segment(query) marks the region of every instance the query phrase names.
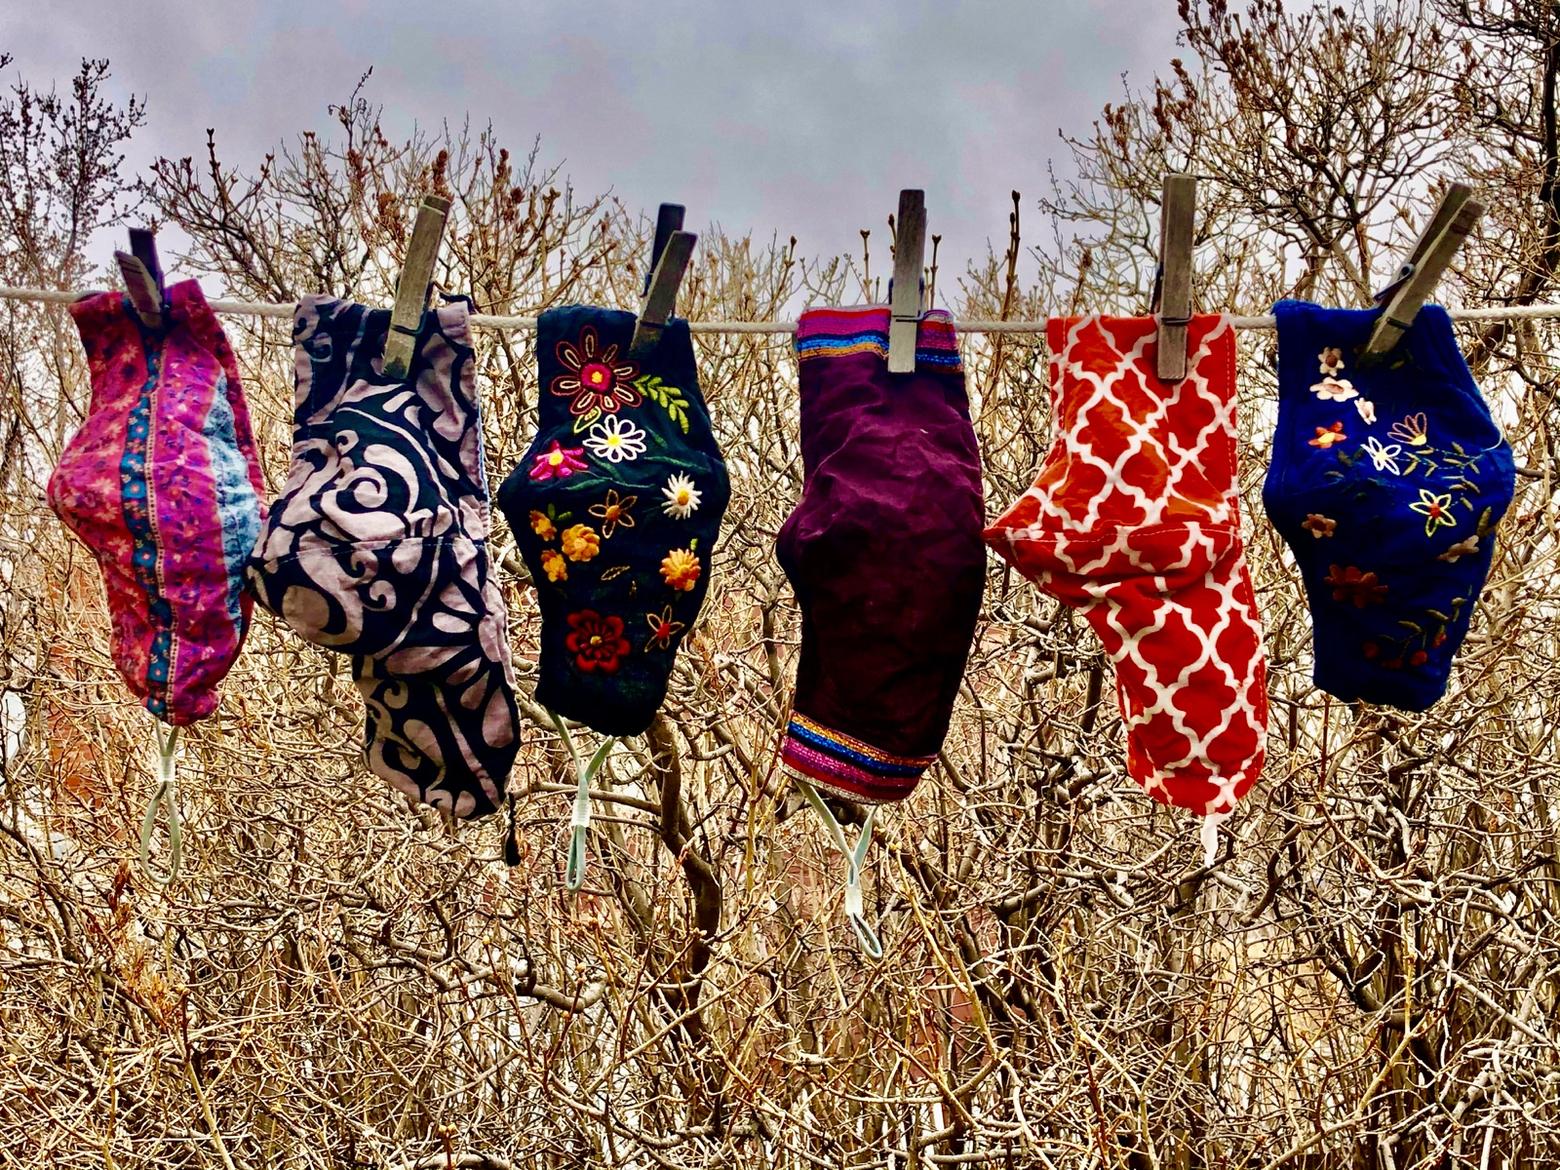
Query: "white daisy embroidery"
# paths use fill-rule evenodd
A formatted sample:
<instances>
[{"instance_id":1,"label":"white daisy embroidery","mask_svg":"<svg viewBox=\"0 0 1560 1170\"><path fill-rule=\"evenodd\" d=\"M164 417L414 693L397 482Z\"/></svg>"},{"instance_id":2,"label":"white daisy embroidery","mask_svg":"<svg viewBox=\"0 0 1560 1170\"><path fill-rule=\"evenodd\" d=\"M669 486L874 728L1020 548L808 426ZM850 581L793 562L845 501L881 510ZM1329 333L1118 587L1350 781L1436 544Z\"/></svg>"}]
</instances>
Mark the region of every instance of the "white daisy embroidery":
<instances>
[{"instance_id":1,"label":"white daisy embroidery","mask_svg":"<svg viewBox=\"0 0 1560 1170\"><path fill-rule=\"evenodd\" d=\"M615 415L607 415L588 432L584 440L585 446L597 457L612 463L635 459L646 451L645 432L631 421Z\"/></svg>"},{"instance_id":2,"label":"white daisy embroidery","mask_svg":"<svg viewBox=\"0 0 1560 1170\"><path fill-rule=\"evenodd\" d=\"M1376 418L1374 404L1368 400L1361 397L1355 400L1355 405L1361 419L1367 424L1375 424Z\"/></svg>"},{"instance_id":3,"label":"white daisy embroidery","mask_svg":"<svg viewBox=\"0 0 1560 1170\"><path fill-rule=\"evenodd\" d=\"M1361 450L1371 458L1376 470L1385 470L1395 474L1401 474L1395 458L1401 453L1401 448L1398 444L1384 445L1373 435L1362 446Z\"/></svg>"},{"instance_id":4,"label":"white daisy embroidery","mask_svg":"<svg viewBox=\"0 0 1560 1170\"><path fill-rule=\"evenodd\" d=\"M1309 388L1323 401L1344 402L1358 397L1358 392L1347 379L1339 379L1329 376Z\"/></svg>"},{"instance_id":5,"label":"white daisy embroidery","mask_svg":"<svg viewBox=\"0 0 1560 1170\"><path fill-rule=\"evenodd\" d=\"M697 510L701 502L701 493L690 478L682 473L671 477L662 490L665 501L662 506L665 514L678 519L686 519Z\"/></svg>"},{"instance_id":6,"label":"white daisy embroidery","mask_svg":"<svg viewBox=\"0 0 1560 1170\"><path fill-rule=\"evenodd\" d=\"M1341 349L1336 347L1326 347L1318 355L1320 373L1335 376L1344 365Z\"/></svg>"}]
</instances>

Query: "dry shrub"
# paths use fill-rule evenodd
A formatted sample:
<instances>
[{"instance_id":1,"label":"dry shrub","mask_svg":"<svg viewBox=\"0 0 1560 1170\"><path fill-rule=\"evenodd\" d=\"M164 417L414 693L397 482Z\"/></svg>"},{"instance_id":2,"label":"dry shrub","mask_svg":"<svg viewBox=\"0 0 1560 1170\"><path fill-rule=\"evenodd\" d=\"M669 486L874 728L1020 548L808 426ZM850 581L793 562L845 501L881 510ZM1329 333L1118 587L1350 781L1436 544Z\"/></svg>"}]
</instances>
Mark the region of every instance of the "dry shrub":
<instances>
[{"instance_id":1,"label":"dry shrub","mask_svg":"<svg viewBox=\"0 0 1560 1170\"><path fill-rule=\"evenodd\" d=\"M1543 320L1466 328L1463 339L1519 457L1520 484L1483 602L1444 701L1420 717L1332 701L1309 686L1309 626L1296 575L1258 503L1275 392L1271 334L1242 335L1242 488L1270 659L1273 724L1266 775L1204 867L1193 822L1147 801L1125 777L1109 670L1085 624L994 562L978 637L942 759L910 801L884 818L866 881L889 953L864 962L838 914L839 864L775 767L799 627L772 542L799 489L794 360L784 337L700 337L700 372L735 485L705 616L683 652L662 718L615 754L602 780L589 889L571 899L560 882L570 779L559 747L534 704L537 610L513 557L505 557L513 643L525 699L514 821L520 864L504 866L505 817L458 828L391 795L359 761L360 707L344 667L260 615L217 717L189 733L181 766L188 849L182 877L162 889L126 866L150 776L150 723L115 682L94 568L42 505L41 483L87 398L69 327L58 312L7 302L0 337L8 400L0 475L5 798L0 823L0 1150L17 1166L759 1167L1543 1167L1560 1157L1557 778L1555 326ZM1022 199L1016 197L1010 250L975 263L942 299L968 318L1146 308L1160 177L1181 166L1203 175L1198 260L1203 308L1252 312L1285 292L1354 304L1387 275L1446 180L1472 174L1491 208L1444 293L1469 304L1530 303L1560 297L1560 27L1551 5L1449 2L1297 11L1182 1L1188 58L1070 142L1072 177L1041 199L1040 279L1020 285ZM456 202L440 280L492 312L529 312L570 300L632 306L647 244L645 220L466 128L390 143L359 92L329 137L307 134L250 169L166 159L138 192L111 164L28 202L53 133L108 161L141 115L103 103L88 65L74 123L22 87L3 109L4 281L73 284L83 275L71 209L147 205L189 241L177 269L244 298L285 300L316 288L386 304L417 196L436 189ZM876 229L861 260L798 258L793 244L704 235L682 309L693 318L784 318L801 304L876 297L886 249ZM1041 338L964 339L992 514L1027 486L1049 436ZM533 427L538 390L528 337L484 333L479 354L491 479L511 468ZM273 488L288 458L291 366L285 322L230 319Z\"/></svg>"}]
</instances>

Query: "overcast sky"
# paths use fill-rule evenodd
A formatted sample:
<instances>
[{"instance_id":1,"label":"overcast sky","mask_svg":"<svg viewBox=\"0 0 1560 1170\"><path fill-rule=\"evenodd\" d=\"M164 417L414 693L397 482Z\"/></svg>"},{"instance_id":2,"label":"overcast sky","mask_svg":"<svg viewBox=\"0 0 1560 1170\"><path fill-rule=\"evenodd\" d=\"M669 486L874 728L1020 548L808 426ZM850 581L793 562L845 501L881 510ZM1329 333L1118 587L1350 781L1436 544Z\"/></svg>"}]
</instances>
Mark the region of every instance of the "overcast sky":
<instances>
[{"instance_id":1,"label":"overcast sky","mask_svg":"<svg viewBox=\"0 0 1560 1170\"><path fill-rule=\"evenodd\" d=\"M216 127L224 161L251 170L265 150L307 128L332 131L327 105L344 99L363 70L374 66L368 97L384 106L387 129L459 119L492 120L503 142L520 154L540 134L543 162L561 162L582 193L613 191L631 208L652 210L661 200L686 203L690 229L717 222L730 234L797 235L804 255L856 251L861 227L880 228L904 185L926 188L930 232L943 234L943 256L956 262L1005 239L1010 190L1020 190L1029 216L1051 161L1063 158L1058 130L1083 132L1104 103L1120 97L1123 73L1134 88L1145 86L1176 52L1174 0L980 0L935 5L918 0L761 4L732 0L689 0L462 4L447 0L340 0L321 4L172 0L4 0L0 47L17 58L2 77L66 83L81 56L110 58L117 92L146 96L150 114L129 161L203 154L206 127Z\"/></svg>"}]
</instances>

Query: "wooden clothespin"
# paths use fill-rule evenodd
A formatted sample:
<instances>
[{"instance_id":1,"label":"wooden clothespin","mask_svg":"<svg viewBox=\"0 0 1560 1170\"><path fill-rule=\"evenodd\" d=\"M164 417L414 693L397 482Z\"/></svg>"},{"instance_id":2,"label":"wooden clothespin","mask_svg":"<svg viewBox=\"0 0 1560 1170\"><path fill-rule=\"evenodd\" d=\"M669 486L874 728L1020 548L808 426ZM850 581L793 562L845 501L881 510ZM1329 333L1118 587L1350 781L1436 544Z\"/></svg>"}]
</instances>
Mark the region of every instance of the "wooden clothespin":
<instances>
[{"instance_id":1,"label":"wooden clothespin","mask_svg":"<svg viewBox=\"0 0 1560 1170\"><path fill-rule=\"evenodd\" d=\"M901 189L895 226L894 255L895 259L890 296L891 318L889 336L888 371L892 373L913 373L915 369L918 326L922 310L921 284L924 267L926 224L924 189Z\"/></svg>"},{"instance_id":2,"label":"wooden clothespin","mask_svg":"<svg viewBox=\"0 0 1560 1170\"><path fill-rule=\"evenodd\" d=\"M1386 303L1361 356L1364 362L1378 361L1393 350L1410 327L1484 209L1482 203L1472 198L1472 187L1463 183L1454 183L1450 187L1391 284L1377 294L1376 301Z\"/></svg>"},{"instance_id":3,"label":"wooden clothespin","mask_svg":"<svg viewBox=\"0 0 1560 1170\"><path fill-rule=\"evenodd\" d=\"M397 286L396 297L383 356L382 373L389 378L404 378L408 372L428 295L450 205L449 200L437 195L426 195L421 202Z\"/></svg>"},{"instance_id":4,"label":"wooden clothespin","mask_svg":"<svg viewBox=\"0 0 1560 1170\"><path fill-rule=\"evenodd\" d=\"M1159 320L1157 335L1157 376L1164 381L1178 381L1186 377L1188 333L1192 310L1193 249L1196 205L1196 179L1193 175L1174 173L1166 176L1162 194L1159 244L1159 264L1153 309Z\"/></svg>"},{"instance_id":5,"label":"wooden clothespin","mask_svg":"<svg viewBox=\"0 0 1560 1170\"><path fill-rule=\"evenodd\" d=\"M674 311L677 294L689 264L698 235L681 230L686 209L682 205L663 203L659 208L650 268L646 278L641 305L629 347L630 356L642 356L655 348Z\"/></svg>"},{"instance_id":6,"label":"wooden clothespin","mask_svg":"<svg viewBox=\"0 0 1560 1170\"><path fill-rule=\"evenodd\" d=\"M129 230L131 252L115 251L114 256L124 282L134 310L147 328L154 329L161 326L164 301L164 279L157 252L154 231L134 228Z\"/></svg>"}]
</instances>

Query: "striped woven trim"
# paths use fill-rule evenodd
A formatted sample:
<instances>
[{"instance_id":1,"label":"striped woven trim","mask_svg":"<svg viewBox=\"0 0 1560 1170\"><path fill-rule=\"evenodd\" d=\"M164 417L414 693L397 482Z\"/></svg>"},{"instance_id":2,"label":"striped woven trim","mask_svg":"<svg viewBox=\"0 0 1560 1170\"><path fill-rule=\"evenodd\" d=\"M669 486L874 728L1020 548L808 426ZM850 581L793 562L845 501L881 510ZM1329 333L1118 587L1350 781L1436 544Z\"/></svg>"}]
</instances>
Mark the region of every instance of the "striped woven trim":
<instances>
[{"instance_id":1,"label":"striped woven trim","mask_svg":"<svg viewBox=\"0 0 1560 1170\"><path fill-rule=\"evenodd\" d=\"M804 311L799 321L795 344L799 360L840 357L870 353L886 361L891 311L887 306L868 306L857 308L827 308ZM962 369L957 337L950 315L943 310L934 310L922 315L917 332L917 364L955 372Z\"/></svg>"},{"instance_id":2,"label":"striped woven trim","mask_svg":"<svg viewBox=\"0 0 1560 1170\"><path fill-rule=\"evenodd\" d=\"M936 756L912 757L893 755L797 714L792 718L782 745L782 761L787 771L850 799L872 802L901 799L910 792Z\"/></svg>"}]
</instances>

